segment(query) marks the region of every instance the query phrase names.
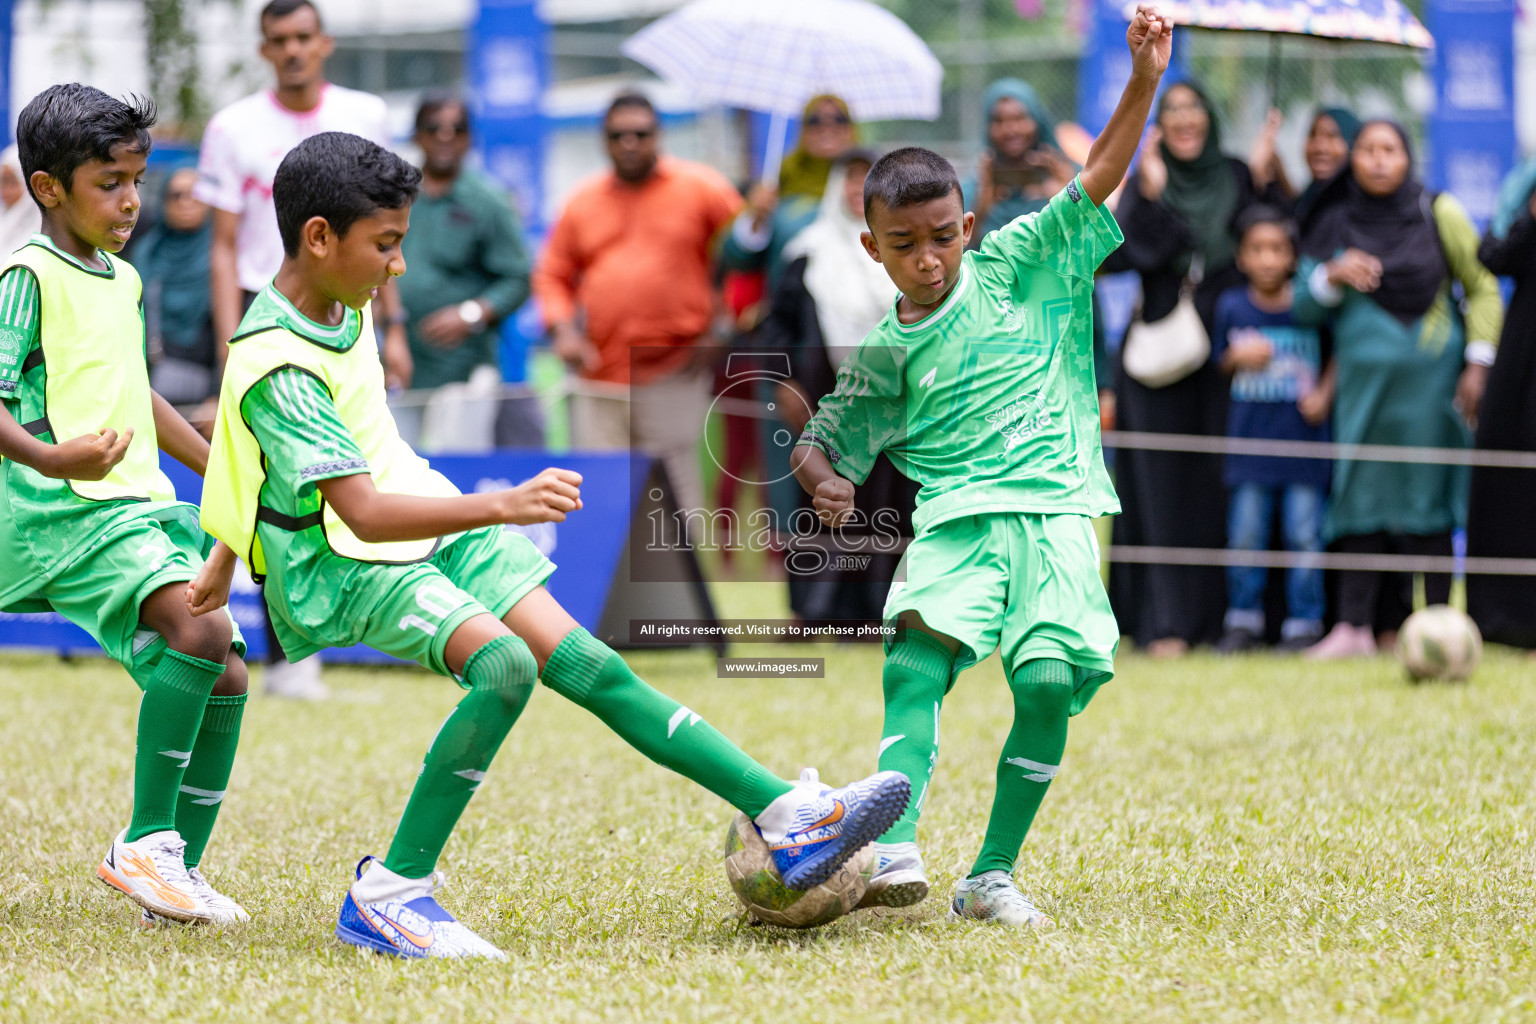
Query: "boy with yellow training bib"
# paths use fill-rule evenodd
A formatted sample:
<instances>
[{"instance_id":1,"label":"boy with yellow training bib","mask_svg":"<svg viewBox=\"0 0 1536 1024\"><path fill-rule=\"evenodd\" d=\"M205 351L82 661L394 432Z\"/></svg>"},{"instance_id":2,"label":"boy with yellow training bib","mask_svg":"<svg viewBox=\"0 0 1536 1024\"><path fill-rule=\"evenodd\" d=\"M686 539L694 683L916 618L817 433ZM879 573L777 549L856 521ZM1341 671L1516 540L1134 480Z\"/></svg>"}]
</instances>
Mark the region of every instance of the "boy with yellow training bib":
<instances>
[{"instance_id":1,"label":"boy with yellow training bib","mask_svg":"<svg viewBox=\"0 0 1536 1024\"><path fill-rule=\"evenodd\" d=\"M528 540L503 525L559 522L581 506L578 474L553 468L506 492L462 495L402 441L389 411L368 306L375 291L406 270L400 250L420 174L400 159L361 137L335 132L314 135L286 155L274 179L274 201L286 255L281 270L250 308L230 345L204 497L203 523L261 575L275 631L289 657L303 657L324 647L362 643L458 679L468 693L436 732L385 860L365 857L341 909L335 934L346 943L400 956L505 958L501 951L453 918L433 897L442 877L434 869L445 843L538 680L592 712L645 755L701 784L752 817L774 852L786 885L803 890L819 883L900 816L911 789L904 775L888 771L841 789L786 783L758 765L693 712L641 682L620 657L581 628L542 587L554 568ZM215 565L194 586L195 596L221 602L228 588L228 567Z\"/></svg>"},{"instance_id":2,"label":"boy with yellow training bib","mask_svg":"<svg viewBox=\"0 0 1536 1024\"><path fill-rule=\"evenodd\" d=\"M232 767L246 692L243 640L229 615L191 604L188 587L208 557L215 568L232 569L234 556L200 531L195 507L178 501L157 460L160 449L201 474L210 450L200 435L149 387L139 277L130 265L111 256L126 244L136 221L155 111L147 101L124 103L94 89L72 83L49 88L25 107L17 124L19 156L31 195L43 210L42 231L8 257L0 279L0 606L9 611L55 611L82 627L128 671L143 691L137 730L132 818L97 869L98 878L142 906L145 921L233 922L249 916L237 903L214 890L198 870Z\"/></svg>"}]
</instances>

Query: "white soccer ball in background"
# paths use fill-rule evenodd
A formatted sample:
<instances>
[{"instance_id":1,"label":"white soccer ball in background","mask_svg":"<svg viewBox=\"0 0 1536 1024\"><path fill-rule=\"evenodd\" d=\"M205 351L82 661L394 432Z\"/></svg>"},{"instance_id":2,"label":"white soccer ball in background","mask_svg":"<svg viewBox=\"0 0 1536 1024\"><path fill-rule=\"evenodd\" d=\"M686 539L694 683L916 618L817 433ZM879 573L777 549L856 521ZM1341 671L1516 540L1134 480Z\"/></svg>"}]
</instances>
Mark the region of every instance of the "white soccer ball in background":
<instances>
[{"instance_id":1,"label":"white soccer ball in background","mask_svg":"<svg viewBox=\"0 0 1536 1024\"><path fill-rule=\"evenodd\" d=\"M1412 680L1446 679L1459 681L1467 679L1477 667L1482 653L1482 638L1476 624L1464 613L1448 605L1436 605L1415 612L1403 624L1398 634L1397 657Z\"/></svg>"},{"instance_id":2,"label":"white soccer ball in background","mask_svg":"<svg viewBox=\"0 0 1536 1024\"><path fill-rule=\"evenodd\" d=\"M746 815L737 814L728 829L724 847L726 873L729 884L751 916L762 922L788 928L810 928L825 924L852 911L863 897L874 852L873 843L864 847L821 884L803 892L786 887L774 865L767 843Z\"/></svg>"}]
</instances>

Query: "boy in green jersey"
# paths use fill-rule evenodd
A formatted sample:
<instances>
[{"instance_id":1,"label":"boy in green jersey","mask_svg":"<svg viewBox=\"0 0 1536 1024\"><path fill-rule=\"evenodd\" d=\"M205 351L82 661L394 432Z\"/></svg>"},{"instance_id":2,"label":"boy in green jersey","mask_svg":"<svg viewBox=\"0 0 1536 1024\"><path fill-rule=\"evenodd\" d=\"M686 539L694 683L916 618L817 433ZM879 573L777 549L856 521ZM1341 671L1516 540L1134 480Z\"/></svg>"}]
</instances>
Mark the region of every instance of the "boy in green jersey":
<instances>
[{"instance_id":1,"label":"boy in green jersey","mask_svg":"<svg viewBox=\"0 0 1536 1024\"><path fill-rule=\"evenodd\" d=\"M878 766L909 776L916 795L905 816L881 838L864 905L904 906L925 898L929 886L915 842L916 824L937 754L939 707L956 674L1001 647L1016 714L997 767L995 800L980 854L956 891L950 917L1039 926L1049 921L1012 883L1014 861L1064 752L1068 722L1112 675L1119 632L1101 581L1092 517L1120 511L1102 460L1092 349L1091 303L1094 271L1123 238L1103 204L1127 172L1170 52L1171 24L1157 9L1143 4L1127 30L1134 70L1117 107L1080 174L1043 209L991 233L976 252L965 251L973 228L952 166L928 150L909 148L887 154L865 180L866 248L902 292L890 313L839 369L837 387L810 419L794 451L795 472L822 518L835 529L851 512L854 489L882 451L921 487L913 519L915 535L888 596L885 615L899 626L884 667L885 721Z\"/></svg>"},{"instance_id":2,"label":"boy in green jersey","mask_svg":"<svg viewBox=\"0 0 1536 1024\"><path fill-rule=\"evenodd\" d=\"M263 593L278 637L291 658L360 642L457 679L468 692L434 736L385 860L364 857L340 911L335 934L346 943L400 956L505 958L501 951L457 921L433 898L442 876L434 870L445 843L540 677L546 686L592 712L639 751L726 799L756 821L788 886L804 890L822 881L900 817L911 789L901 772L885 772L841 789L785 782L758 765L690 710L641 682L617 654L591 636L543 588L554 567L528 539L503 524L559 523L581 508L579 474L551 468L511 490L463 495L402 441L389 411L367 303L378 289L407 270L400 250L420 172L366 139L335 132L317 134L291 150L275 173L274 199L286 256L278 275L251 306L230 344L203 501L203 523L268 581ZM194 590L217 603L228 591L228 572L211 569ZM597 798L571 788L572 801Z\"/></svg>"},{"instance_id":3,"label":"boy in green jersey","mask_svg":"<svg viewBox=\"0 0 1536 1024\"><path fill-rule=\"evenodd\" d=\"M241 637L227 612L207 616L190 599L188 586L205 563L232 569L235 556L201 532L195 507L179 502L158 463L158 449L202 474L210 448L198 433L149 387L139 277L130 265L109 255L123 249L135 224L155 111L148 101L125 103L79 83L51 87L26 105L17 123L19 156L31 196L42 209L42 231L6 259L0 278L0 606L10 611L54 610L86 630L143 690L137 728L132 819L114 840L96 874L142 907L145 921L232 922L248 916L237 903L213 889L198 869L232 769L247 686Z\"/></svg>"}]
</instances>

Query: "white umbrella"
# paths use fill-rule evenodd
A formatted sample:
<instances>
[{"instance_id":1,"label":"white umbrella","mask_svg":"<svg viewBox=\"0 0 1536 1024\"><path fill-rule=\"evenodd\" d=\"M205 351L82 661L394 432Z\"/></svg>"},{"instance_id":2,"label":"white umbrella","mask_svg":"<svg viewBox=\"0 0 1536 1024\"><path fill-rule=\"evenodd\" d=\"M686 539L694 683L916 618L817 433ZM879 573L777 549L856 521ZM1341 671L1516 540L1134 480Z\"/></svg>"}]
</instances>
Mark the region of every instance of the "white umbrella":
<instances>
[{"instance_id":1,"label":"white umbrella","mask_svg":"<svg viewBox=\"0 0 1536 1024\"><path fill-rule=\"evenodd\" d=\"M830 92L844 99L857 120L904 118L933 119L940 115L942 67L923 41L896 15L865 0L695 0L624 41L622 52L670 81L687 87L702 101L770 113L772 120L764 180L776 179L789 118L797 115L812 96Z\"/></svg>"}]
</instances>

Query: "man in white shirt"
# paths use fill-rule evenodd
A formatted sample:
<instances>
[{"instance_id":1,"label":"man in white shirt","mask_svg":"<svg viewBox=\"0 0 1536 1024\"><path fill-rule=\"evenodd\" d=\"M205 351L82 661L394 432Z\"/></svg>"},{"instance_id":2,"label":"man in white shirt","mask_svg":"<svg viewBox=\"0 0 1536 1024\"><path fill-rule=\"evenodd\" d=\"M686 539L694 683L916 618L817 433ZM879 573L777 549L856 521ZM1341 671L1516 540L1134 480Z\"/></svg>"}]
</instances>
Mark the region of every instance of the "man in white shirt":
<instances>
[{"instance_id":1,"label":"man in white shirt","mask_svg":"<svg viewBox=\"0 0 1536 1024\"><path fill-rule=\"evenodd\" d=\"M319 10L311 0L271 0L260 10L261 55L275 70L276 86L242 98L214 115L207 128L200 153L197 197L213 208L213 237L210 261L212 313L220 367L246 306L275 275L284 257L272 196L273 178L282 159L298 142L324 131L341 131L359 135L387 147L386 105L381 98L326 82L323 65L334 49L334 39L325 33ZM277 650L267 668L266 692L283 696L317 698L325 696L317 659L309 659L290 666ZM399 300L392 287L384 291L375 309L376 319L386 324L385 363L392 377L409 379L409 349ZM276 647L275 637L268 631L269 646Z\"/></svg>"}]
</instances>

